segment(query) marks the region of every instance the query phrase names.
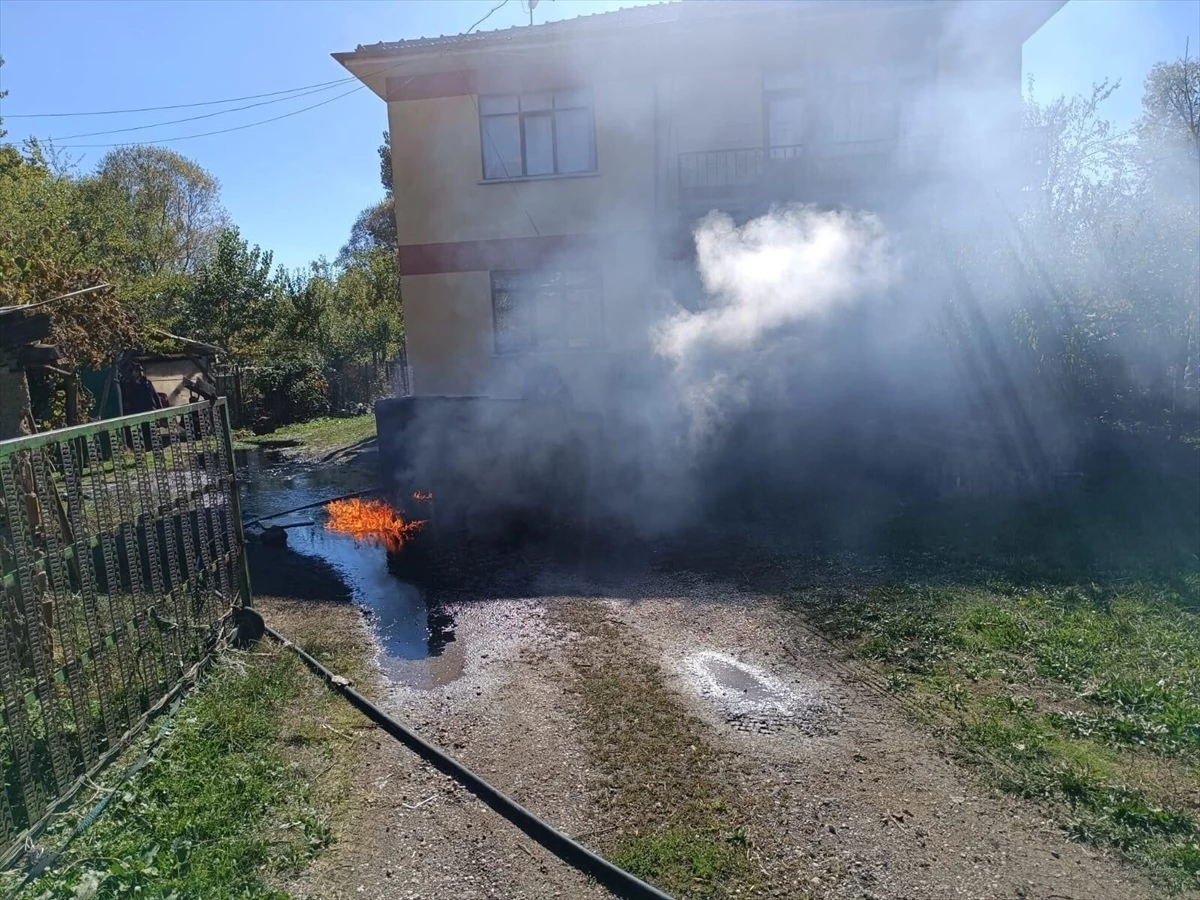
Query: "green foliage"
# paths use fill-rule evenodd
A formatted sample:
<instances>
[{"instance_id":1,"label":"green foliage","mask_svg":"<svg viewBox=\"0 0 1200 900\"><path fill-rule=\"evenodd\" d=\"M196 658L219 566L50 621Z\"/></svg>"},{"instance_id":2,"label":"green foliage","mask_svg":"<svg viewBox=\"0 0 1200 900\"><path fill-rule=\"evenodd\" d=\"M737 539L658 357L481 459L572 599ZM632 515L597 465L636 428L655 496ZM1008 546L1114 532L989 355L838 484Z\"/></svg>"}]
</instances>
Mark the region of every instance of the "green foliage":
<instances>
[{"instance_id":1,"label":"green foliage","mask_svg":"<svg viewBox=\"0 0 1200 900\"><path fill-rule=\"evenodd\" d=\"M1200 344L1200 271L1194 241L1179 240L1179 235L1200 231L1200 63L1187 58L1156 65L1146 80L1142 115L1133 131L1118 132L1103 115L1103 104L1119 87L1105 81L1088 96L1039 104L1030 97L1026 107L1026 124L1043 129L1047 137L1047 167L1038 202L1023 218L1027 247L1036 247L1040 265L1058 296L1048 304L1024 303L1024 316L1043 337L1037 349L1058 383L1077 387L1073 401L1085 415L1158 427L1165 421L1176 435L1195 428L1200 412L1197 349Z\"/></svg>"},{"instance_id":2,"label":"green foliage","mask_svg":"<svg viewBox=\"0 0 1200 900\"><path fill-rule=\"evenodd\" d=\"M1186 164L1177 169L1172 165L1173 174L1187 174L1197 178L1195 165L1200 157L1200 60L1187 54L1174 62L1159 62L1153 66L1145 81L1142 103L1143 112L1137 124L1139 144L1149 150L1159 150L1145 163L1150 166L1175 163ZM1179 155L1175 160L1169 159L1171 151L1177 151Z\"/></svg>"},{"instance_id":3,"label":"green foliage","mask_svg":"<svg viewBox=\"0 0 1200 900\"><path fill-rule=\"evenodd\" d=\"M738 867L736 858L737 850L746 844L745 831L732 832L723 839L721 835L693 833L679 826L662 832L632 838L619 845L612 854L613 863L640 878L656 884L672 886L679 896L705 897L714 895Z\"/></svg>"},{"instance_id":4,"label":"green foliage","mask_svg":"<svg viewBox=\"0 0 1200 900\"><path fill-rule=\"evenodd\" d=\"M255 400L278 411L279 422L326 412L328 390L321 374L348 362L382 362L395 356L403 342L392 196L390 141L387 133L379 149L380 179L388 196L359 216L335 267L322 259L298 273L272 272L272 253L242 239L221 204L219 182L195 162L172 150L150 146L119 147L105 155L94 172L81 175L48 149L31 142L25 151L0 144L0 304L16 304L40 300L105 281L112 289L51 306L55 339L73 362L99 369L126 348L151 348L162 342L155 328L199 338L225 351L223 361L240 366L268 366ZM285 388L283 380L298 373L299 383Z\"/></svg>"},{"instance_id":5,"label":"green foliage","mask_svg":"<svg viewBox=\"0 0 1200 900\"><path fill-rule=\"evenodd\" d=\"M272 273L272 254L243 240L235 229L227 229L220 234L211 258L200 265L185 295L183 319L192 334L220 348L229 362L247 364L258 359L278 324L283 298L279 283Z\"/></svg>"},{"instance_id":6,"label":"green foliage","mask_svg":"<svg viewBox=\"0 0 1200 900\"><path fill-rule=\"evenodd\" d=\"M403 329L399 299L399 274L394 254L385 247L377 247L356 255L339 277L339 304L332 334L339 355L346 359L380 362L394 355L400 345Z\"/></svg>"},{"instance_id":7,"label":"green foliage","mask_svg":"<svg viewBox=\"0 0 1200 900\"><path fill-rule=\"evenodd\" d=\"M376 204L362 211L358 216L351 230L350 238L340 251L337 259L339 266L346 268L353 267L358 259L374 250L385 250L392 254L396 254L397 240L393 197L389 196Z\"/></svg>"},{"instance_id":8,"label":"green foliage","mask_svg":"<svg viewBox=\"0 0 1200 900\"><path fill-rule=\"evenodd\" d=\"M244 391L246 407L251 422L269 428L306 421L329 413L328 383L320 366L304 360L288 360L254 370L252 378L246 380Z\"/></svg>"},{"instance_id":9,"label":"green foliage","mask_svg":"<svg viewBox=\"0 0 1200 900\"><path fill-rule=\"evenodd\" d=\"M0 146L0 306L34 302L114 281L111 270L112 259L106 254L104 235L107 226L103 211L82 202L79 184L55 169L36 143L24 155L11 146ZM107 358L133 336L134 322L128 307L120 301L117 290L105 289L52 304L46 309L52 320L53 338L67 359L79 365L95 365Z\"/></svg>"},{"instance_id":10,"label":"green foliage","mask_svg":"<svg viewBox=\"0 0 1200 900\"><path fill-rule=\"evenodd\" d=\"M1059 98L1043 105L1033 99L1034 82L1031 76L1028 85L1024 119L1026 128L1041 130L1045 135L1045 167L1041 193L1043 205L1040 211L1047 215L1060 237L1067 238L1081 230L1095 226L1128 187L1131 145L1126 134L1117 131L1101 114L1102 105L1119 89L1119 84L1106 81L1094 86L1090 94Z\"/></svg>"},{"instance_id":11,"label":"green foliage","mask_svg":"<svg viewBox=\"0 0 1200 900\"><path fill-rule=\"evenodd\" d=\"M219 201L219 185L214 177L194 162L170 149L152 146L130 146L112 150L102 159L95 175L86 180L94 191L120 205L122 232L127 239L125 265L131 273L146 277L169 273L192 273L211 256L222 232L228 226L228 216Z\"/></svg>"},{"instance_id":12,"label":"green foliage","mask_svg":"<svg viewBox=\"0 0 1200 900\"><path fill-rule=\"evenodd\" d=\"M295 356L308 355L321 359L330 367L347 362L382 362L395 356L403 343L403 323L399 297L399 275L393 253L381 246L352 252L344 265L332 266L323 261L314 264L308 272L291 273L281 280L288 303L281 317L286 324L277 331L274 339L278 354Z\"/></svg>"},{"instance_id":13,"label":"green foliage","mask_svg":"<svg viewBox=\"0 0 1200 900\"><path fill-rule=\"evenodd\" d=\"M246 432L238 433L237 440L240 448L250 448L264 442L294 440L311 453L348 446L375 436L376 422L373 412L360 416L316 418L290 425L283 426L267 435L259 436Z\"/></svg>"},{"instance_id":14,"label":"green foliage","mask_svg":"<svg viewBox=\"0 0 1200 900\"><path fill-rule=\"evenodd\" d=\"M380 175L381 183L390 199L393 195L393 184L392 151L389 131L384 131L383 136L383 142L377 150L380 161Z\"/></svg>"},{"instance_id":15,"label":"green foliage","mask_svg":"<svg viewBox=\"0 0 1200 900\"><path fill-rule=\"evenodd\" d=\"M854 596L805 595L800 602L824 629L846 641L855 653L881 664L893 689L913 697L924 715L944 715L961 743L1005 791L1051 803L1064 830L1079 841L1115 847L1144 866L1172 890L1200 889L1194 849L1200 840L1200 812L1193 792L1180 792L1177 786L1194 782L1200 762L1200 619L1194 610L1200 595L1200 576L1190 573L1171 586L1132 582L1019 589L996 579L981 586L979 574L962 572L968 583L903 582L874 586Z\"/></svg>"},{"instance_id":16,"label":"green foliage","mask_svg":"<svg viewBox=\"0 0 1200 900\"><path fill-rule=\"evenodd\" d=\"M286 895L271 886L273 874L294 872L331 840L329 828L311 804L310 791L301 771L280 755L281 709L296 696L308 674L290 657L276 652L248 654L222 665L197 694L182 706L171 733L136 780L114 799L106 813L70 848L68 856L31 888L29 896L114 898L133 896L155 898L212 897L281 898Z\"/></svg>"}]
</instances>

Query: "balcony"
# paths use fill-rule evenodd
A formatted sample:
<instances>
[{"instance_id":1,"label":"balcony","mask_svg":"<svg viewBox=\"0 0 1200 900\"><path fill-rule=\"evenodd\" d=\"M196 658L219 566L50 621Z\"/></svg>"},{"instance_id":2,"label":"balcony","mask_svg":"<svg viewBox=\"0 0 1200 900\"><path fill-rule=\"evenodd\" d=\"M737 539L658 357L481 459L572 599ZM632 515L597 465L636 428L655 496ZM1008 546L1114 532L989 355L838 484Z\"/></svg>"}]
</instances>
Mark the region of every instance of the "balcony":
<instances>
[{"instance_id":1,"label":"balcony","mask_svg":"<svg viewBox=\"0 0 1200 900\"><path fill-rule=\"evenodd\" d=\"M1027 130L969 142L951 140L948 136L934 135L897 139L679 153L678 164L678 211L690 219L716 208L738 216L759 214L773 204L791 201L836 206L844 204L880 207L937 181L982 179L991 187L1011 180L1020 191L1040 182L1041 165L1045 157L1045 135L1039 130Z\"/></svg>"}]
</instances>

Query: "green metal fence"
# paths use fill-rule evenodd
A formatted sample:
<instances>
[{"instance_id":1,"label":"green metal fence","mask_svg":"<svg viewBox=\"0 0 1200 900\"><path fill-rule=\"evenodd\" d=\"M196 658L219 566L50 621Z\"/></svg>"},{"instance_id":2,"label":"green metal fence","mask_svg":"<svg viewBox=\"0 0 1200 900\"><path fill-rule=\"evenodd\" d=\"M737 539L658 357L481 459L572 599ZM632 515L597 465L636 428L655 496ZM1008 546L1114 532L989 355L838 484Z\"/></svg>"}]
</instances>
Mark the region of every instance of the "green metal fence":
<instances>
[{"instance_id":1,"label":"green metal fence","mask_svg":"<svg viewBox=\"0 0 1200 900\"><path fill-rule=\"evenodd\" d=\"M67 803L86 779L125 747L148 717L168 703L217 647L236 606L250 601L227 409L221 399L0 442L0 752L5 784L0 796L0 855L6 859L59 808Z\"/></svg>"}]
</instances>

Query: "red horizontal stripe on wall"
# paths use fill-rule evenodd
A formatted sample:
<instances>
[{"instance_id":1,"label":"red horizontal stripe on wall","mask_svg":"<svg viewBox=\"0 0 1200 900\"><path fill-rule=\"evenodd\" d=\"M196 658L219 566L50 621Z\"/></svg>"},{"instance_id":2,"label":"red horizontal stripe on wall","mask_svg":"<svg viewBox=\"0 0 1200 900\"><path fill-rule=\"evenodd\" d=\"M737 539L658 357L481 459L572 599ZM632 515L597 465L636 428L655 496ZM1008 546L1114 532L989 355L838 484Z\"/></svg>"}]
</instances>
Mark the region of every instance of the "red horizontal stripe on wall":
<instances>
[{"instance_id":1,"label":"red horizontal stripe on wall","mask_svg":"<svg viewBox=\"0 0 1200 900\"><path fill-rule=\"evenodd\" d=\"M549 235L545 236L403 246L399 248L400 275L418 275L454 272L535 268L549 264L559 255L594 250L597 244L598 235Z\"/></svg>"}]
</instances>

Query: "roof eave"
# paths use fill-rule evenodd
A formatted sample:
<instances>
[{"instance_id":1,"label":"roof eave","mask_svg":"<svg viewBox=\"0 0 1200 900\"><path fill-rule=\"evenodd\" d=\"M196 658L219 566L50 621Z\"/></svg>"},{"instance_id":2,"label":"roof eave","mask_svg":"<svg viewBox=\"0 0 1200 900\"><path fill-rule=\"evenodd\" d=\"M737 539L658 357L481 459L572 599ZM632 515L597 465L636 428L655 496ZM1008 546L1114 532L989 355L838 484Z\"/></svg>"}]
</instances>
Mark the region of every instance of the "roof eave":
<instances>
[{"instance_id":1,"label":"roof eave","mask_svg":"<svg viewBox=\"0 0 1200 900\"><path fill-rule=\"evenodd\" d=\"M382 56L366 57L357 51L331 53L332 58L383 100L387 101L387 72L395 67L395 63L387 64L387 58Z\"/></svg>"},{"instance_id":2,"label":"roof eave","mask_svg":"<svg viewBox=\"0 0 1200 900\"><path fill-rule=\"evenodd\" d=\"M1060 10L1066 5L1067 0L1025 0L1025 2L1013 2L1003 7L1009 17L1016 35L1023 44L1035 34Z\"/></svg>"}]
</instances>

